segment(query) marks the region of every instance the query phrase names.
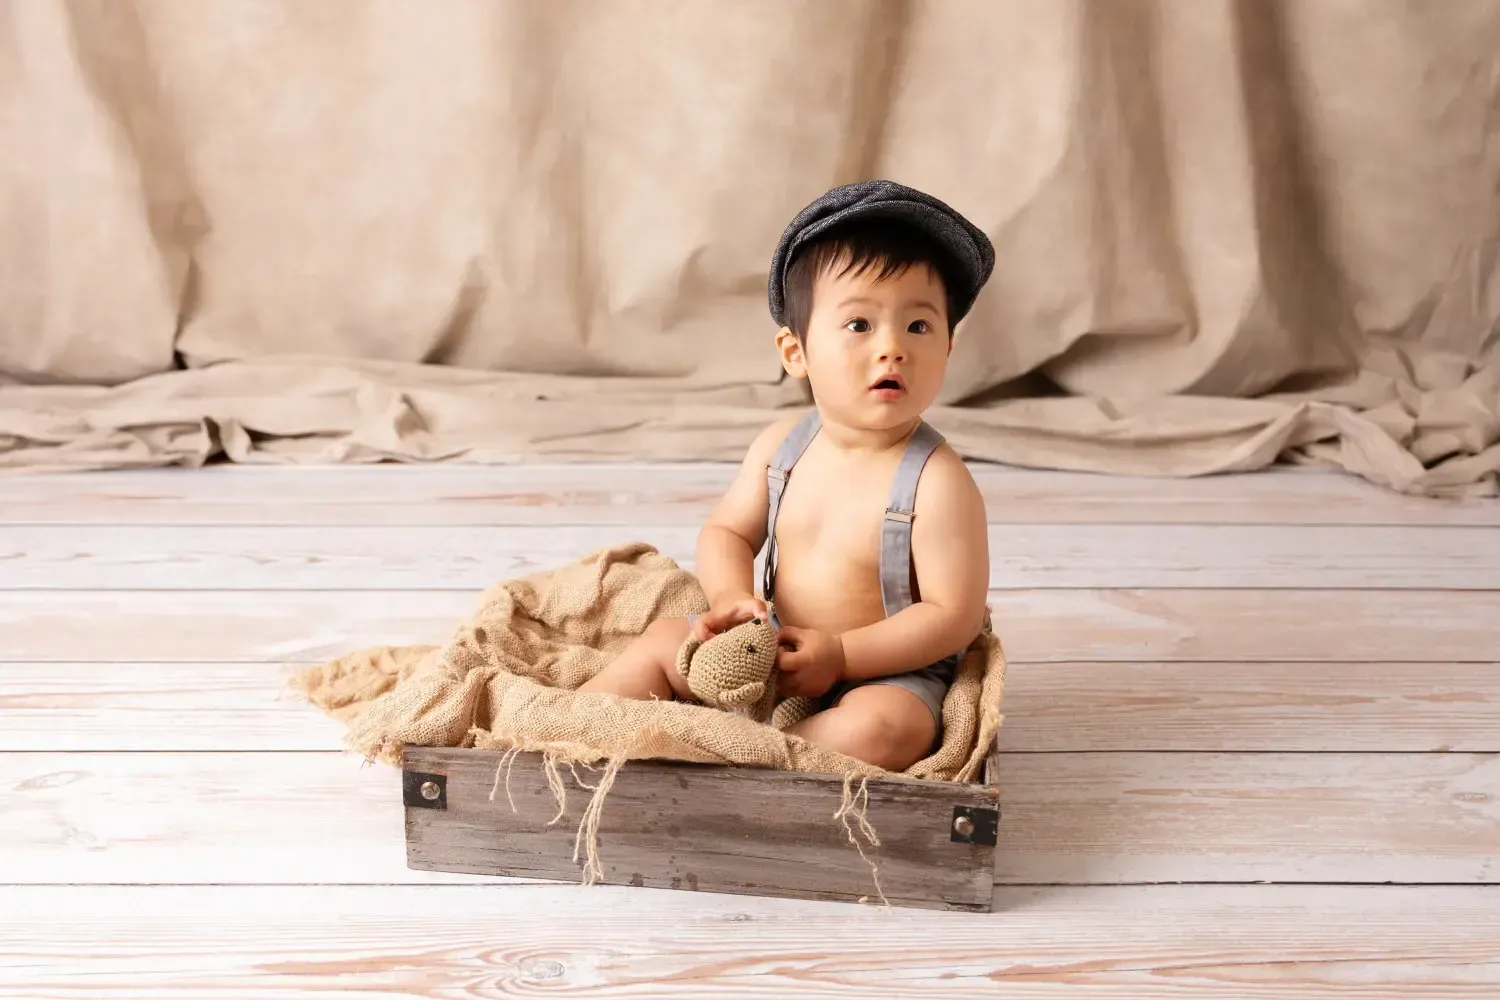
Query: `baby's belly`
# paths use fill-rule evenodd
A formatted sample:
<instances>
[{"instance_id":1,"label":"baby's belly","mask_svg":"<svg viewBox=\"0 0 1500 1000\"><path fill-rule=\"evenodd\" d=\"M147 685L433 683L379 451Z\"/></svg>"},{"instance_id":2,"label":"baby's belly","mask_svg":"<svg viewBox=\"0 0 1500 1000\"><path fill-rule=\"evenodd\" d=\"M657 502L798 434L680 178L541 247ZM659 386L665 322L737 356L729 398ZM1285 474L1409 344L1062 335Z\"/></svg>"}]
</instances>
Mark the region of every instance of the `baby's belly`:
<instances>
[{"instance_id":1,"label":"baby's belly","mask_svg":"<svg viewBox=\"0 0 1500 1000\"><path fill-rule=\"evenodd\" d=\"M781 552L774 587L775 604L778 618L785 625L839 632L860 628L885 618L878 568L815 558L798 559Z\"/></svg>"}]
</instances>

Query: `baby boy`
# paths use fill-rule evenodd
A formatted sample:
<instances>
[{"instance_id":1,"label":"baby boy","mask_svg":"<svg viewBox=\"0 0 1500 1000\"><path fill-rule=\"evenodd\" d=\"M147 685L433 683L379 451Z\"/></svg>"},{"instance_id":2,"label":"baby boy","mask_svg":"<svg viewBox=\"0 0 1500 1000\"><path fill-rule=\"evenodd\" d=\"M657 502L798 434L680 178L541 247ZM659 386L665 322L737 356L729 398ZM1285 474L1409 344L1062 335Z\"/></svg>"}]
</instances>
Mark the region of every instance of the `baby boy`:
<instances>
[{"instance_id":1,"label":"baby boy","mask_svg":"<svg viewBox=\"0 0 1500 1000\"><path fill-rule=\"evenodd\" d=\"M815 696L822 710L787 729L793 735L892 771L901 771L931 753L941 738L941 706L961 654L984 626L989 573L986 514L982 497L963 462L922 417L941 389L957 323L966 315L993 268L993 250L985 234L939 200L890 181L874 181L834 188L805 209L789 225L773 255L768 294L784 371L808 380L816 409L772 423L754 439L731 485L699 532L695 571L711 606L700 619L659 619L582 689L639 698L691 698L673 662L690 629L701 639L773 609L779 633L777 694ZM767 548L760 593L755 590L754 561Z\"/></svg>"}]
</instances>

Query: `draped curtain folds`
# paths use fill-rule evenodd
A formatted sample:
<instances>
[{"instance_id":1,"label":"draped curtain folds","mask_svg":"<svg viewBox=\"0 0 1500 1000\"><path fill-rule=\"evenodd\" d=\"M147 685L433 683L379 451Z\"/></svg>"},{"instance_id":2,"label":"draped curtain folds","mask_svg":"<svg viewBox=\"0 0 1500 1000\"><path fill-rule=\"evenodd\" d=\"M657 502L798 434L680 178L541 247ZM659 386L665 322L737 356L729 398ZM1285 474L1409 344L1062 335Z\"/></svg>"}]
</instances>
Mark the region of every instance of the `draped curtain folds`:
<instances>
[{"instance_id":1,"label":"draped curtain folds","mask_svg":"<svg viewBox=\"0 0 1500 1000\"><path fill-rule=\"evenodd\" d=\"M330 0L313 5L286 0L19 0L0 8L0 383L0 467L37 469L264 461L732 459L779 407L806 405L806 388L781 376L765 301L766 265L786 221L829 185L886 176L945 198L991 234L996 272L958 337L944 394L930 418L966 456L1040 467L1173 476L1262 467L1276 461L1328 463L1403 492L1496 495L1500 474L1500 4L1354 0L508 0Z\"/></svg>"}]
</instances>

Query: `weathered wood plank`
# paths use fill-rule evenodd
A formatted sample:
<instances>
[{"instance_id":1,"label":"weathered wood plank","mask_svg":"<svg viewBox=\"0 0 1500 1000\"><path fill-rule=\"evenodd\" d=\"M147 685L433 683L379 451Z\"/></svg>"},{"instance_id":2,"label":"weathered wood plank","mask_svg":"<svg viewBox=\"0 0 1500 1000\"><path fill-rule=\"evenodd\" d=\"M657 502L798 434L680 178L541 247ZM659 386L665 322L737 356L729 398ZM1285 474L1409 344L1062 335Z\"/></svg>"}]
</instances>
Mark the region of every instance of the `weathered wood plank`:
<instances>
[{"instance_id":1,"label":"weathered wood plank","mask_svg":"<svg viewBox=\"0 0 1500 1000\"><path fill-rule=\"evenodd\" d=\"M633 1000L676 997L733 1000L786 995L819 998L1103 997L1112 1000L1348 1000L1476 1000L1500 993L1500 946L1494 889L1460 887L1170 886L999 890L994 914L943 913L604 887L583 890L517 885L502 887L32 887L7 890L7 906L0 909L0 997L22 1000L155 1000L166 995L208 1000L319 1000L341 994L374 1000L563 993Z\"/></svg>"},{"instance_id":2,"label":"weathered wood plank","mask_svg":"<svg viewBox=\"0 0 1500 1000\"><path fill-rule=\"evenodd\" d=\"M1002 755L998 775L1002 813L995 859L997 882L1008 883L1260 882L1264 881L1500 883L1500 756L1470 754L1324 754L1064 753ZM481 876L413 871L406 866L399 772L332 753L80 754L0 754L0 787L8 790L0 819L0 883L391 883L486 880ZM602 839L601 860L611 864L611 841ZM822 818L842 833L830 807ZM586 794L566 775L573 796Z\"/></svg>"},{"instance_id":3,"label":"weathered wood plank","mask_svg":"<svg viewBox=\"0 0 1500 1000\"><path fill-rule=\"evenodd\" d=\"M1123 752L1003 756L998 782L1005 814L996 862L997 883L1088 883L1095 882L1259 881L1500 883L1500 756L1489 754L1169 754Z\"/></svg>"},{"instance_id":4,"label":"weathered wood plank","mask_svg":"<svg viewBox=\"0 0 1500 1000\"><path fill-rule=\"evenodd\" d=\"M1494 662L1498 597L1494 593L1458 591L1322 591L1293 594L1272 590L1044 590L990 592L995 627L1012 662L1304 661L1309 662ZM476 594L456 591L69 591L0 591L0 661L284 661L321 659L376 645L443 644L475 606Z\"/></svg>"},{"instance_id":5,"label":"weathered wood plank","mask_svg":"<svg viewBox=\"0 0 1500 1000\"><path fill-rule=\"evenodd\" d=\"M612 781L596 833L601 847L596 874L601 883L848 902L871 899L905 907L989 911L993 886L995 845L952 839L956 810L964 809L976 833L992 824L997 805L994 790L973 784L885 781L853 786L865 816L879 832L878 857L868 861L861 851L874 851L857 816L836 824L827 820L844 802L844 782L838 777L641 761L621 770ZM403 765L413 779L428 774L436 800L428 804L420 794L407 796L406 827L408 865L425 870L578 881L587 858L578 848L576 831L591 794L574 789L560 809L537 754L518 755L506 762L503 790L496 785L500 753L412 748Z\"/></svg>"},{"instance_id":6,"label":"weathered wood plank","mask_svg":"<svg viewBox=\"0 0 1500 1000\"><path fill-rule=\"evenodd\" d=\"M1500 751L1500 664L1404 663L1232 663L1084 663L1011 663L1007 675L999 746L1015 752L1140 750L1369 752ZM307 662L286 664L198 662L14 662L0 667L0 751L63 751L336 750L343 727L314 709L299 705L302 696L285 684Z\"/></svg>"},{"instance_id":7,"label":"weathered wood plank","mask_svg":"<svg viewBox=\"0 0 1500 1000\"><path fill-rule=\"evenodd\" d=\"M999 746L1006 751L1115 751L1120 750L1421 752L1426 751L1500 751L1500 663L1298 663L1166 662L1138 664L1075 662L1011 665L1007 672Z\"/></svg>"},{"instance_id":8,"label":"weathered wood plank","mask_svg":"<svg viewBox=\"0 0 1500 1000\"><path fill-rule=\"evenodd\" d=\"M308 704L300 692L288 686L292 675L312 662L281 664L196 662L129 663L19 662L0 665L0 751L234 751L281 750L324 751L341 749L342 725Z\"/></svg>"},{"instance_id":9,"label":"weathered wood plank","mask_svg":"<svg viewBox=\"0 0 1500 1000\"><path fill-rule=\"evenodd\" d=\"M380 525L689 524L701 522L733 477L734 466L726 463L645 464L481 466L458 465L318 468L221 467L0 477L0 524L281 524ZM991 520L998 523L1110 523L1500 525L1500 503L1493 500L1446 500L1400 495L1354 477L1324 470L1283 468L1194 479L1158 479L1019 469L972 462L970 467L986 499Z\"/></svg>"},{"instance_id":10,"label":"weathered wood plank","mask_svg":"<svg viewBox=\"0 0 1500 1000\"><path fill-rule=\"evenodd\" d=\"M442 644L475 606L477 595L451 591L370 592L112 592L104 591L44 592L0 591L0 660L182 661L205 660L268 662L322 660L368 646Z\"/></svg>"},{"instance_id":11,"label":"weathered wood plank","mask_svg":"<svg viewBox=\"0 0 1500 1000\"><path fill-rule=\"evenodd\" d=\"M561 566L599 549L629 541L647 542L693 571L698 526L558 526L547 531L515 526L446 527L48 526L0 526L0 587L20 589L199 589L232 586L236 589L482 589L497 580ZM1500 529L1493 528L1034 524L990 526L990 585L996 589L1075 588L1491 589L1500 591Z\"/></svg>"},{"instance_id":12,"label":"weathered wood plank","mask_svg":"<svg viewBox=\"0 0 1500 1000\"><path fill-rule=\"evenodd\" d=\"M95 754L0 754L0 788L6 789L6 808L0 811L0 885L47 883L254 883L299 884L476 882L478 877L407 871L405 859L400 776L393 768L366 764L352 754L316 753Z\"/></svg>"}]
</instances>

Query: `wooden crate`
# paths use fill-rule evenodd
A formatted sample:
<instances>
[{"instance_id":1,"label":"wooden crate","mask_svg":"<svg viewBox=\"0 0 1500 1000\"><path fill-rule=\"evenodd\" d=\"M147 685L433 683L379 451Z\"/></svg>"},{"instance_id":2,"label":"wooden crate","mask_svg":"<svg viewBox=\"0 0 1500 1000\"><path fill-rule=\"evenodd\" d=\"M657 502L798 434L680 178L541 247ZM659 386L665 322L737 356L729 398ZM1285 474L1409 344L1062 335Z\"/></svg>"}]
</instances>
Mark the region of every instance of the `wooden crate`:
<instances>
[{"instance_id":1,"label":"wooden crate","mask_svg":"<svg viewBox=\"0 0 1500 1000\"><path fill-rule=\"evenodd\" d=\"M602 803L597 830L599 883L808 899L879 903L882 895L891 906L988 912L992 904L999 797L993 756L981 783L873 780L866 785L868 819L879 845L868 845L856 820L835 819L843 799L844 781L836 776L658 761L630 761L620 770ZM502 752L469 749L407 747L402 767L408 866L413 869L580 882L583 878L584 852L574 861L579 825L592 793L563 766L566 795L561 817L540 754L519 753L501 770ZM577 778L594 785L601 773L578 768ZM849 841L851 829L865 855Z\"/></svg>"}]
</instances>

